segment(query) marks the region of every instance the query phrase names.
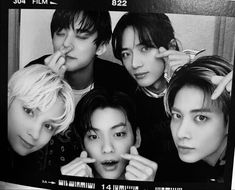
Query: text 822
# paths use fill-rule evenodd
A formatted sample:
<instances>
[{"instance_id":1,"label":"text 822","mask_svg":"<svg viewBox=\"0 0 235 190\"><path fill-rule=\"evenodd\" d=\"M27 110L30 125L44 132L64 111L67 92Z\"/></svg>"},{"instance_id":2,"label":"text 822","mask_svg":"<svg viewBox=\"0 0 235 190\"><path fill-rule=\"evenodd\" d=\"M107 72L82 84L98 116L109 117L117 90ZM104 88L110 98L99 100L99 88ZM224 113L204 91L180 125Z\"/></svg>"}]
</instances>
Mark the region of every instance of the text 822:
<instances>
[{"instance_id":1,"label":"text 822","mask_svg":"<svg viewBox=\"0 0 235 190\"><path fill-rule=\"evenodd\" d=\"M126 7L127 5L127 0L112 0L112 6L119 6Z\"/></svg>"}]
</instances>

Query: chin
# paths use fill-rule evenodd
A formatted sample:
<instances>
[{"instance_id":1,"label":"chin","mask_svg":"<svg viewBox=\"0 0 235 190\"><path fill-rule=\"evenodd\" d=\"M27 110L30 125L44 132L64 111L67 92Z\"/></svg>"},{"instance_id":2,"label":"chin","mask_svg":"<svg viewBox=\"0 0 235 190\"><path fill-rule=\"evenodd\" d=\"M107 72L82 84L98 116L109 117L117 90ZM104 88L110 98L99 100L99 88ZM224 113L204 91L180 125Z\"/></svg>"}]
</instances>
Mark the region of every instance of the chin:
<instances>
[{"instance_id":1,"label":"chin","mask_svg":"<svg viewBox=\"0 0 235 190\"><path fill-rule=\"evenodd\" d=\"M180 155L179 156L181 160L182 161L188 163L194 163L200 160L199 158L195 158L190 156Z\"/></svg>"}]
</instances>

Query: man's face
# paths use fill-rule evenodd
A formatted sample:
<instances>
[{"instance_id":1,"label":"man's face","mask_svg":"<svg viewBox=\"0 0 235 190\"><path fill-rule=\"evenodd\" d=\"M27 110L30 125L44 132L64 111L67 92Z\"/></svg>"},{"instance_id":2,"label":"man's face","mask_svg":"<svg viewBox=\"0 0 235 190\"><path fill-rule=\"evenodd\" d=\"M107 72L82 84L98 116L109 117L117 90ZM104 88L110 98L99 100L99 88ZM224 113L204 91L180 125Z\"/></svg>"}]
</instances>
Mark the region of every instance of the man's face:
<instances>
[{"instance_id":1,"label":"man's face","mask_svg":"<svg viewBox=\"0 0 235 190\"><path fill-rule=\"evenodd\" d=\"M227 132L226 124L222 110L213 106L206 106L205 94L201 89L193 87L189 87L185 86L177 92L172 109L171 130L172 134L180 159L185 162L191 163L196 162L200 160L210 160L222 144Z\"/></svg>"},{"instance_id":2,"label":"man's face","mask_svg":"<svg viewBox=\"0 0 235 190\"><path fill-rule=\"evenodd\" d=\"M74 24L74 30L72 26L71 27L67 29L63 29L54 33L52 41L53 45L55 51L59 50L62 46L67 47L72 47L72 50L65 55L65 59L67 68L67 71L75 71L82 70L87 67L90 63L92 63L95 57L97 51L97 47L94 41L97 37L97 31L93 34L91 34L87 31L83 31L79 30L80 26L81 17L80 15Z\"/></svg>"},{"instance_id":3,"label":"man's face","mask_svg":"<svg viewBox=\"0 0 235 190\"><path fill-rule=\"evenodd\" d=\"M42 112L38 109L33 109L29 108L22 100L15 98L11 104L8 110L8 140L11 146L15 152L22 156L24 156L40 149L47 144L58 127L54 124L53 119L57 118L64 113L64 103L60 100L58 98L54 105L50 107L46 112Z\"/></svg>"},{"instance_id":4,"label":"man's face","mask_svg":"<svg viewBox=\"0 0 235 190\"><path fill-rule=\"evenodd\" d=\"M95 169L99 176L103 178L115 179L119 179L124 174L126 165L127 165L127 160L124 160L121 156L121 154L129 153L131 147L134 143L134 135L130 124L125 114L121 110L112 108L106 108L102 109L98 109L94 111L91 117L91 122L93 129L87 132L84 138L84 146L90 157L97 159L94 165Z\"/></svg>"},{"instance_id":5,"label":"man's face","mask_svg":"<svg viewBox=\"0 0 235 190\"><path fill-rule=\"evenodd\" d=\"M161 83L162 78L165 66L164 62L162 59L156 58L156 56L159 52L160 51L156 48L148 47L145 45L140 43L138 35L138 32L133 29L133 27L128 27L124 30L122 38L122 52L121 50L122 61L124 65L130 74L136 81L141 87L153 87L158 88Z\"/></svg>"}]
</instances>

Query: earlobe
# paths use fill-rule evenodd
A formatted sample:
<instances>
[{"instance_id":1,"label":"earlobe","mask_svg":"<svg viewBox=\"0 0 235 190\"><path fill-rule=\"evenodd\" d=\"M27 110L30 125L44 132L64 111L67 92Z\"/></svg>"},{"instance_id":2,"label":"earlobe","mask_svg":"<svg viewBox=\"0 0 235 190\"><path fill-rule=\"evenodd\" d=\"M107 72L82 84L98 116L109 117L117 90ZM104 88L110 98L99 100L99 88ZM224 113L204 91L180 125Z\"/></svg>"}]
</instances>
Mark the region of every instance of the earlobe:
<instances>
[{"instance_id":1,"label":"earlobe","mask_svg":"<svg viewBox=\"0 0 235 190\"><path fill-rule=\"evenodd\" d=\"M99 56L106 52L107 48L107 44L101 43L103 44L100 44L96 51L96 55Z\"/></svg>"},{"instance_id":2,"label":"earlobe","mask_svg":"<svg viewBox=\"0 0 235 190\"><path fill-rule=\"evenodd\" d=\"M140 130L138 127L136 130L136 136L135 147L138 148L140 147L141 143L141 135Z\"/></svg>"}]
</instances>

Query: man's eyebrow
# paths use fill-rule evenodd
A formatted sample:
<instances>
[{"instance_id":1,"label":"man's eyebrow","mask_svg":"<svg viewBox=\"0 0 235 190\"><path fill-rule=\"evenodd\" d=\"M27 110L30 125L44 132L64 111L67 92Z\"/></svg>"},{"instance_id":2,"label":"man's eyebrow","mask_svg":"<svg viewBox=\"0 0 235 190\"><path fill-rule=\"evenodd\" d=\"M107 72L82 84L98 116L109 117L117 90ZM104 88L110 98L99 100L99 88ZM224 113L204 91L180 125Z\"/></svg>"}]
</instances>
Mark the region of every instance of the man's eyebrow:
<instances>
[{"instance_id":1,"label":"man's eyebrow","mask_svg":"<svg viewBox=\"0 0 235 190\"><path fill-rule=\"evenodd\" d=\"M192 113L203 112L211 112L213 111L209 108L198 108L200 109L195 109L191 110Z\"/></svg>"},{"instance_id":2,"label":"man's eyebrow","mask_svg":"<svg viewBox=\"0 0 235 190\"><path fill-rule=\"evenodd\" d=\"M112 127L111 129L115 129L121 127L126 127L126 122L121 122L113 126Z\"/></svg>"},{"instance_id":3,"label":"man's eyebrow","mask_svg":"<svg viewBox=\"0 0 235 190\"><path fill-rule=\"evenodd\" d=\"M126 122L121 122L117 124L116 124L111 127L112 130L120 127L126 127ZM93 127L89 130L98 131L100 131L100 129Z\"/></svg>"},{"instance_id":4,"label":"man's eyebrow","mask_svg":"<svg viewBox=\"0 0 235 190\"><path fill-rule=\"evenodd\" d=\"M190 111L191 113L204 112L211 112L213 111L209 108L197 108L199 109L194 109ZM180 109L176 108L177 107L172 107L171 111L172 110L173 111L180 112L181 113Z\"/></svg>"},{"instance_id":5,"label":"man's eyebrow","mask_svg":"<svg viewBox=\"0 0 235 190\"><path fill-rule=\"evenodd\" d=\"M125 51L130 50L130 48L121 48L121 51Z\"/></svg>"}]
</instances>

